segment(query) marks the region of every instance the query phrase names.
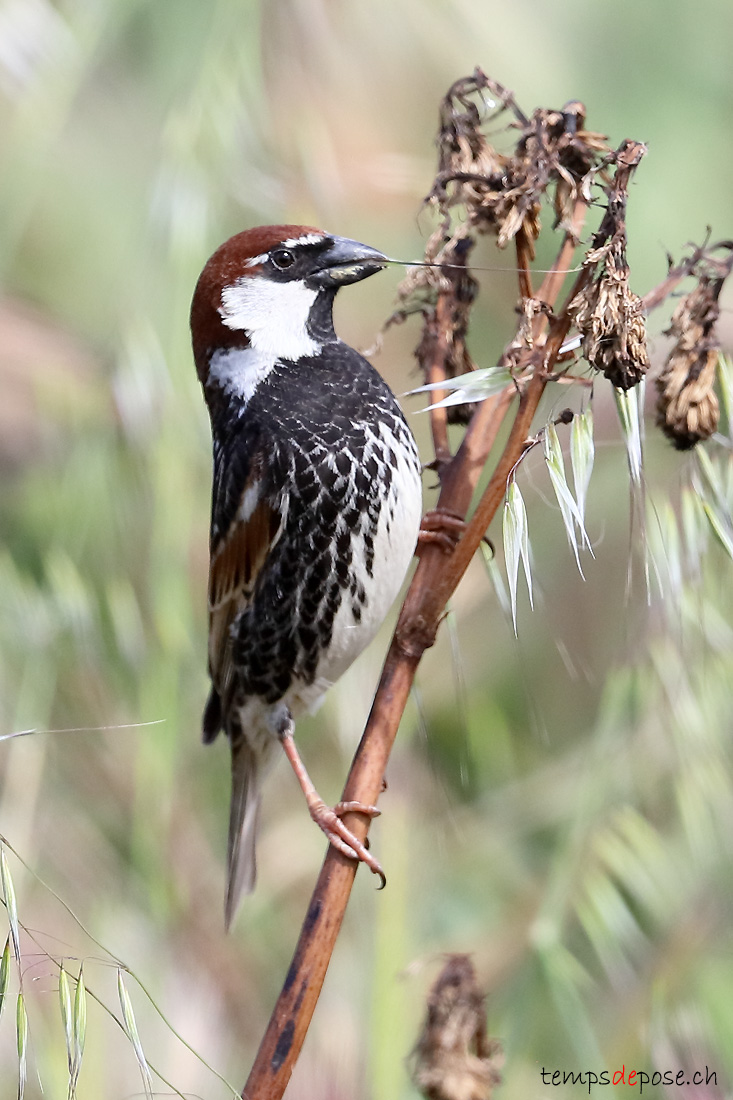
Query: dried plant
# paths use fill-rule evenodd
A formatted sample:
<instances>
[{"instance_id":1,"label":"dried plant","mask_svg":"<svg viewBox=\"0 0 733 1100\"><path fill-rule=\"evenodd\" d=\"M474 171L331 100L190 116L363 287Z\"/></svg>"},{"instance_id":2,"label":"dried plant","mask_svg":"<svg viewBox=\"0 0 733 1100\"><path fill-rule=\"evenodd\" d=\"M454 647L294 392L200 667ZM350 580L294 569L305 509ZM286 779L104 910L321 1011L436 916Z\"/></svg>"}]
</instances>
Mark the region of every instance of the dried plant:
<instances>
[{"instance_id":1,"label":"dried plant","mask_svg":"<svg viewBox=\"0 0 733 1100\"><path fill-rule=\"evenodd\" d=\"M667 332L675 341L656 383L658 391L657 412L659 425L678 450L685 450L710 437L718 429L719 405L714 389L720 346L715 329L719 315L719 295L733 264L733 242L724 242L714 248L726 248L730 254L726 261L714 261L710 255L700 257L696 271L697 285L678 304Z\"/></svg>"},{"instance_id":2,"label":"dried plant","mask_svg":"<svg viewBox=\"0 0 733 1100\"><path fill-rule=\"evenodd\" d=\"M439 216L439 224L426 245L424 266L413 268L398 289L398 309L386 324L404 320L409 313L420 312L424 315L423 337L415 352L426 383L437 382L435 363L442 360L442 377L451 379L476 369L465 342L470 311L478 286L466 267L478 234L494 234L501 249L515 239L527 262L535 257L533 246L540 232L541 199L552 186L555 227L569 228L576 200L609 150L603 135L583 130L585 107L575 100L559 111L538 109L528 118L518 106L512 94L477 68L472 76L455 82L441 102L438 139L438 173L424 204ZM499 152L489 141L484 129L507 110L515 116L510 128L521 130L512 156ZM476 407L470 403L448 407L447 423L468 423ZM542 303L530 304L531 293L520 277L523 315L536 314ZM436 458L439 463L446 458L447 441L436 438ZM456 208L463 217L454 219Z\"/></svg>"},{"instance_id":3,"label":"dried plant","mask_svg":"<svg viewBox=\"0 0 733 1100\"><path fill-rule=\"evenodd\" d=\"M473 964L467 955L450 955L428 996L426 1017L414 1053L413 1082L427 1100L490 1100L494 1086L500 1083L501 1050L499 1043L487 1037L485 999L479 988Z\"/></svg>"},{"instance_id":4,"label":"dried plant","mask_svg":"<svg viewBox=\"0 0 733 1100\"><path fill-rule=\"evenodd\" d=\"M632 470L638 483L642 463L639 386L649 367L644 317L690 275L712 271L710 252L698 248L642 299L630 289L625 218L630 179L647 151L643 143L627 140L612 152L601 135L584 129L585 109L575 101L561 110L539 109L526 116L510 92L478 70L454 84L440 105L437 176L425 204L439 221L426 246L424 265L414 268L402 283L392 323L418 313L424 322L416 356L431 398L430 417L440 492L435 510L426 517L427 537L397 624L368 721L343 792L343 801L376 804L395 736L422 653L433 643L447 603L506 499L504 538L515 616L517 572L521 560L531 589L526 515L515 476L525 454L540 442L568 537L580 567L579 549L590 546L584 525L584 503L593 462L592 416L563 412L552 424L532 426L547 385L589 384L569 371L575 359L563 348L573 325L580 334L584 358L615 387ZM243 1093L250 1100L279 1100L287 1084L313 1013L356 872L355 864L330 847L314 891L291 967ZM495 1052L485 1040L482 1002L464 962L455 962L431 993L426 1028L418 1047L417 1081L430 1100L479 1100L490 1095L496 1072ZM476 370L467 346L469 319L478 288L467 264L479 235L491 233L500 247L515 243L519 297L517 329L497 364ZM707 285L706 306L697 298L675 314L674 334L688 340L685 380L688 406L696 405L698 419L686 421L687 436L704 434L703 413L693 363L708 364L715 302L729 269L717 268ZM555 260L536 290L530 265L545 203L554 213L554 230L562 233ZM570 290L559 302L592 202L607 206ZM505 111L514 115L509 130L520 131L513 150L497 151L486 132ZM556 425L572 423L571 456L575 494L569 489ZM469 424L456 454L451 449L447 426L458 408ZM347 817L347 824L361 840L370 826L362 816ZM469 519L477 485L490 458L491 473Z\"/></svg>"},{"instance_id":5,"label":"dried plant","mask_svg":"<svg viewBox=\"0 0 733 1100\"><path fill-rule=\"evenodd\" d=\"M639 383L646 373L649 365L645 325L642 301L629 287L629 270L626 258L626 229L625 216L630 176L646 152L646 147L636 142L624 142L615 155L616 171L609 193L607 212L584 260L584 269L591 272L600 265L600 274L583 287L570 303L569 308L576 327L583 338L583 354L589 363L619 389L627 390Z\"/></svg>"},{"instance_id":6,"label":"dried plant","mask_svg":"<svg viewBox=\"0 0 733 1100\"><path fill-rule=\"evenodd\" d=\"M550 186L554 187L555 224L563 224L570 216L581 182L598 162L599 155L609 152L604 135L584 131L585 107L575 100L560 110L538 109L528 118L517 105L513 95L477 68L471 77L455 82L441 103L438 141L439 157L438 173L428 201L438 207L445 220L451 207L464 206L470 231L495 234L500 248L506 247L522 230L530 246L539 235L541 206ZM512 126L521 132L511 156L497 151L485 135L485 115L493 120L506 109L516 116Z\"/></svg>"},{"instance_id":7,"label":"dried plant","mask_svg":"<svg viewBox=\"0 0 733 1100\"><path fill-rule=\"evenodd\" d=\"M442 360L446 378L455 378L475 370L475 364L467 347L467 332L471 308L478 292L478 284L468 268L468 258L475 242L459 231L445 242L440 233L433 234L426 250L426 258L432 255L432 259L426 261L430 266L418 267L403 283L398 293L398 301L406 302L424 290L433 291L426 297L423 311L424 319L422 336L415 353L426 383L433 381L432 366L437 360ZM448 422L467 424L475 408L469 404L451 408L447 416ZM399 311L390 320L404 319L405 314Z\"/></svg>"}]
</instances>

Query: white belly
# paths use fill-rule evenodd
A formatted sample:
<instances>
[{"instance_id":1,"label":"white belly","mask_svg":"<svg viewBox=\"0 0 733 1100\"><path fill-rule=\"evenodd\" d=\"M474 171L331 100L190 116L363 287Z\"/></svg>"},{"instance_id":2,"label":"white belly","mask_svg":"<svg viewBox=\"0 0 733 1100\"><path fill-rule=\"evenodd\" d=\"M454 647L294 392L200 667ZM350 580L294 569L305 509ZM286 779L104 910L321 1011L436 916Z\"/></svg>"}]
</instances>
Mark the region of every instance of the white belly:
<instances>
[{"instance_id":1,"label":"white belly","mask_svg":"<svg viewBox=\"0 0 733 1100\"><path fill-rule=\"evenodd\" d=\"M346 670L372 640L386 617L399 592L415 549L422 511L422 490L418 464L406 457L385 425L381 425L379 444L390 443L398 463L393 467L389 493L382 505L373 544L374 553L371 577L366 566L367 556L364 535L354 531L352 568L366 595L358 621L354 616L351 597L345 592L334 620L331 643L318 664L313 685L293 684L288 695L292 713L314 710L324 693Z\"/></svg>"}]
</instances>

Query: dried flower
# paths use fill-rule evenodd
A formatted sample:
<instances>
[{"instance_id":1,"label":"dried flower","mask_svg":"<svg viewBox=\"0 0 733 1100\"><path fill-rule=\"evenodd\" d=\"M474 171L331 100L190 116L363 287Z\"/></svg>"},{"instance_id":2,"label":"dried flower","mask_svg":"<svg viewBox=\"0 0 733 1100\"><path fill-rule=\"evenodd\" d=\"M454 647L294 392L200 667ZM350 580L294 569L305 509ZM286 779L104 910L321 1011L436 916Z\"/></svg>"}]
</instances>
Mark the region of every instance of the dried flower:
<instances>
[{"instance_id":1,"label":"dried flower","mask_svg":"<svg viewBox=\"0 0 733 1100\"><path fill-rule=\"evenodd\" d=\"M574 300L571 307L576 327L583 336L583 355L594 368L604 374L614 386L626 390L636 385L646 373L649 365L642 300L628 286L628 269L621 255L610 253L599 278L589 284Z\"/></svg>"},{"instance_id":2,"label":"dried flower","mask_svg":"<svg viewBox=\"0 0 733 1100\"><path fill-rule=\"evenodd\" d=\"M478 69L471 76L455 82L441 103L438 139L438 174L426 204L438 212L442 221L427 243L424 266L411 269L398 290L398 308L386 325L402 321L411 313L421 312L425 323L416 354L427 384L472 372L476 368L466 344L469 315L478 287L468 268L468 256L479 233L493 233L502 248L522 233L527 256L532 258L534 242L539 235L541 202L552 184L557 222L563 222L607 147L603 136L584 131L585 109L580 102L569 103L561 111L539 109L529 118L519 108L510 92ZM498 152L485 135L485 125L504 111L511 111L520 134L512 155ZM508 352L511 360L532 346L531 321L535 314L535 302L521 302L524 325ZM467 423L475 410L472 404L452 405L447 412L448 423ZM465 217L456 223L451 212L462 206Z\"/></svg>"},{"instance_id":3,"label":"dried flower","mask_svg":"<svg viewBox=\"0 0 733 1100\"><path fill-rule=\"evenodd\" d=\"M725 278L702 273L699 278L697 286L681 301L674 312L668 334L675 338L675 343L657 380L658 398L657 404L658 424L679 450L689 449L713 434L718 427L719 405L714 388L719 346L715 333L715 327L719 314L718 298Z\"/></svg>"},{"instance_id":4,"label":"dried flower","mask_svg":"<svg viewBox=\"0 0 733 1100\"><path fill-rule=\"evenodd\" d=\"M460 205L465 207L468 224L479 233L495 233L499 248L504 248L522 230L530 247L539 235L541 203L551 183L555 188L556 224L564 222L585 179L594 168L601 154L608 152L604 136L584 130L585 108L580 102L569 103L561 110L538 109L528 118L521 112L510 93L477 69L472 77L454 83L441 104L439 140L439 171L430 199L437 203L448 225L448 208ZM482 129L484 120L473 96L480 96L487 90L500 103L492 118L507 108L513 111L520 134L513 155L500 154L488 141Z\"/></svg>"},{"instance_id":5,"label":"dried flower","mask_svg":"<svg viewBox=\"0 0 733 1100\"><path fill-rule=\"evenodd\" d=\"M426 1019L414 1053L415 1061L412 1081L427 1100L490 1100L494 1086L499 1083L500 1048L498 1043L486 1037L484 997L478 987L473 965L467 955L451 955L428 995Z\"/></svg>"},{"instance_id":6,"label":"dried flower","mask_svg":"<svg viewBox=\"0 0 733 1100\"><path fill-rule=\"evenodd\" d=\"M607 211L584 261L585 272L591 272L601 261L603 266L597 278L587 281L568 307L577 328L583 338L583 355L594 368L604 374L614 386L626 391L639 383L649 367L643 302L629 287L629 270L626 258L626 236L625 213L630 175L647 150L639 143L625 142L615 154L617 169L610 188Z\"/></svg>"}]
</instances>

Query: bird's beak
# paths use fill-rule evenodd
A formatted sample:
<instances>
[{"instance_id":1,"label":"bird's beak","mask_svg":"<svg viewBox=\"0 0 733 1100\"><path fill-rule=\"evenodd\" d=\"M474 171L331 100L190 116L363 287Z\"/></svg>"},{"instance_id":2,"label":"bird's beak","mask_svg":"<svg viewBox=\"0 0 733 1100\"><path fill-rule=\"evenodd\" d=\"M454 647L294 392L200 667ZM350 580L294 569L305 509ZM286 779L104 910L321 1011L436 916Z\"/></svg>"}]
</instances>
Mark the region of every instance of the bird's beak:
<instances>
[{"instance_id":1,"label":"bird's beak","mask_svg":"<svg viewBox=\"0 0 733 1100\"><path fill-rule=\"evenodd\" d=\"M319 257L320 269L308 280L320 287L335 288L361 280L375 273L384 267L388 257L371 247L347 238L335 237L332 243Z\"/></svg>"}]
</instances>

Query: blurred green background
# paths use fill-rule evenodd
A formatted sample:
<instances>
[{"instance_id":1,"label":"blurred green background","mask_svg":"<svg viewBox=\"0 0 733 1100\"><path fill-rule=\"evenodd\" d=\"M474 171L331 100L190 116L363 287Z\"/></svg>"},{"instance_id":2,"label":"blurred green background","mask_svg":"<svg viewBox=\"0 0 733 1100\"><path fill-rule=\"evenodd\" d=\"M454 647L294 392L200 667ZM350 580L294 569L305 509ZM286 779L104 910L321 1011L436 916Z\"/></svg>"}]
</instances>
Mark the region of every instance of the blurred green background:
<instances>
[{"instance_id":1,"label":"blurred green background","mask_svg":"<svg viewBox=\"0 0 733 1100\"><path fill-rule=\"evenodd\" d=\"M195 280L208 255L230 234L255 223L302 221L368 242L399 258L418 258L431 225L418 208L432 181L438 101L452 81L478 65L514 90L524 110L583 99L590 128L650 144L632 191L628 222L634 288L643 294L690 239L730 236L733 7L725 1L542 0L65 0L3 0L0 16L0 732L58 730L0 742L0 829L36 875L7 853L18 899L30 1033L28 1097L66 1095L66 1057L57 994L59 959L118 1014L113 956L124 959L184 1040L240 1089L284 975L324 848L287 767L277 769L266 791L257 888L229 937L222 930L223 865L229 782L226 746L201 747L198 724L206 690L206 587L210 462L208 424L189 350L188 309ZM403 1100L414 1095L406 1065L443 952L470 951L488 997L490 1033L503 1043L505 1100L585 1095L582 1086L543 1086L540 1070L711 1069L733 1076L733 812L729 743L733 657L731 562L711 543L694 497L681 492L697 467L652 436L647 444L649 540L655 553L651 601L640 582L640 522L631 523L624 448L608 401L596 404L598 460L590 493L588 527L596 549L578 577L540 459L521 471L534 554L535 612L521 602L518 642L481 562L470 568L434 650L427 655L396 748L372 842L389 875L384 893L362 872L289 1096L293 1100ZM370 704L388 628L312 719L299 723L300 745L322 795L335 801ZM78 1097L115 1100L141 1092L133 1046L100 1007L91 1003ZM232 1094L177 1038L128 979L142 1044L149 1059L183 1095L211 1099ZM513 257L484 244L476 262L505 269L485 275L470 346L479 365L492 365L515 326ZM399 268L340 295L336 325L354 346L369 347L392 305ZM391 329L375 363L399 394L416 384L411 354L419 334L414 324ZM12 1008L0 1020L0 1100L16 1096L17 1060ZM414 397L405 403L428 461L427 423ZM695 1100L724 1093L683 1087L669 1094ZM730 310L724 308L720 335L731 346ZM729 492L726 451L720 445L719 476Z\"/></svg>"}]
</instances>

